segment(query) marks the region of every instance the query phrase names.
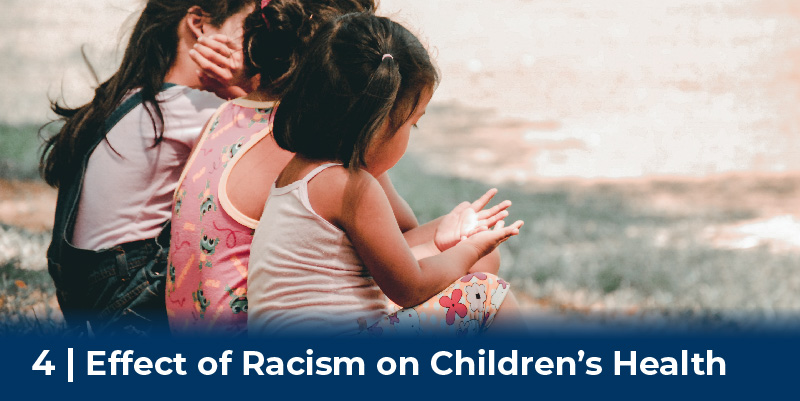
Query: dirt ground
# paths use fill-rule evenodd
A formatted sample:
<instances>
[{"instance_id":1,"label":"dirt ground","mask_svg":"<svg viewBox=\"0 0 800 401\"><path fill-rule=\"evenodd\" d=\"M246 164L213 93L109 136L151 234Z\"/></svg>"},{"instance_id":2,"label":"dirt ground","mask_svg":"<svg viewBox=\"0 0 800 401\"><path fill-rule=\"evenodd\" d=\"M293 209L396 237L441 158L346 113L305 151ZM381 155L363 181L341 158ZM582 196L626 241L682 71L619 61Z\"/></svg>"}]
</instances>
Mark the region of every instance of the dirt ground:
<instances>
[{"instance_id":1,"label":"dirt ground","mask_svg":"<svg viewBox=\"0 0 800 401\"><path fill-rule=\"evenodd\" d=\"M57 194L56 190L39 181L10 181L0 180L0 223L6 224L27 229L32 232L45 232L52 229L55 206Z\"/></svg>"},{"instance_id":2,"label":"dirt ground","mask_svg":"<svg viewBox=\"0 0 800 401\"><path fill-rule=\"evenodd\" d=\"M710 239L721 246L745 235L767 237L783 236L789 239L796 234L800 240L800 173L731 173L710 177L686 177L682 176L621 179L548 179L534 180L527 184L541 191L548 187L569 186L576 193L583 191L612 191L623 194L641 208L671 216L677 216L704 211L710 214L740 214L752 216L735 225L709 228ZM52 221L56 199L56 190L39 181L10 181L0 180L0 223L22 228L35 233L46 232L52 229ZM787 229L792 230L791 221L797 221L797 232L782 233L773 231L786 228L787 219L791 220ZM783 225L772 230L763 223L771 221L776 224L783 221ZM762 224L760 231L747 230L754 224Z\"/></svg>"}]
</instances>

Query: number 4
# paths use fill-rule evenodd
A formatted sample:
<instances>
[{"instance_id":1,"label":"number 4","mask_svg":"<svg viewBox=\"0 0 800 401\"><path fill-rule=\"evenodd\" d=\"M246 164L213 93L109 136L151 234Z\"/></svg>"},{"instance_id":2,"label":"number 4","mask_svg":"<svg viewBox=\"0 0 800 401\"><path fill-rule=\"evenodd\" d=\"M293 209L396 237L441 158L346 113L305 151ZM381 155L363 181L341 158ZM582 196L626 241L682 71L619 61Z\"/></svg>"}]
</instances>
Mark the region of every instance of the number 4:
<instances>
[{"instance_id":1,"label":"number 4","mask_svg":"<svg viewBox=\"0 0 800 401\"><path fill-rule=\"evenodd\" d=\"M45 371L45 375L50 375L55 368L49 360L44 360L44 359L50 351L44 349L32 367L32 370L40 370ZM43 361L46 363L42 366Z\"/></svg>"}]
</instances>

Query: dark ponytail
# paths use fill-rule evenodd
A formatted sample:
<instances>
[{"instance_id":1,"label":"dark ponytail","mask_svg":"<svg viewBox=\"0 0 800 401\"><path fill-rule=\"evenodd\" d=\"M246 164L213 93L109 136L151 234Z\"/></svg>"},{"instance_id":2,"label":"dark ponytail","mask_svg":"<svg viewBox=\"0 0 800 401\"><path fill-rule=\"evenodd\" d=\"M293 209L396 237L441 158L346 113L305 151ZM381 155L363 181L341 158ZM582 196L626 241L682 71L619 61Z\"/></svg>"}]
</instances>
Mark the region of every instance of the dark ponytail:
<instances>
[{"instance_id":1,"label":"dark ponytail","mask_svg":"<svg viewBox=\"0 0 800 401\"><path fill-rule=\"evenodd\" d=\"M303 55L312 38L319 28L327 22L343 14L354 12L372 12L375 8L375 0L272 0L262 9L258 9L246 18L244 24L243 47L246 70L250 76L261 75L259 90L275 98L280 98L300 63Z\"/></svg>"},{"instance_id":2,"label":"dark ponytail","mask_svg":"<svg viewBox=\"0 0 800 401\"><path fill-rule=\"evenodd\" d=\"M438 75L424 46L405 28L389 19L368 14L359 13L346 15L328 24L318 33L277 109L273 129L274 138L279 146L313 160L335 160L352 169L363 167L366 152L376 134L385 125L391 134L397 131L413 113L423 92L434 87L438 81Z\"/></svg>"},{"instance_id":3,"label":"dark ponytail","mask_svg":"<svg viewBox=\"0 0 800 401\"><path fill-rule=\"evenodd\" d=\"M140 88L146 110L150 117L154 132L154 147L163 139L163 115L156 98L164 83L164 78L176 59L178 42L178 25L192 6L198 6L210 16L212 25L221 26L229 17L254 4L256 0L149 0L134 27L119 68L113 76L98 86L91 102L77 108L70 108L57 101L51 101L51 108L64 124L57 134L45 140L40 163L40 173L48 184L57 187L66 179L75 175L90 151L90 147L101 133L106 120L130 90Z\"/></svg>"},{"instance_id":4,"label":"dark ponytail","mask_svg":"<svg viewBox=\"0 0 800 401\"><path fill-rule=\"evenodd\" d=\"M354 96L346 113L355 117L348 128L358 135L344 135L339 146L338 158L346 167L359 168L365 164L364 158L374 133L378 131L388 119L400 89L402 79L399 64L392 55L391 26L388 19L354 19L343 21L343 25L331 45L331 63L342 67L343 77L348 81L346 87ZM367 31L371 35L363 35Z\"/></svg>"}]
</instances>

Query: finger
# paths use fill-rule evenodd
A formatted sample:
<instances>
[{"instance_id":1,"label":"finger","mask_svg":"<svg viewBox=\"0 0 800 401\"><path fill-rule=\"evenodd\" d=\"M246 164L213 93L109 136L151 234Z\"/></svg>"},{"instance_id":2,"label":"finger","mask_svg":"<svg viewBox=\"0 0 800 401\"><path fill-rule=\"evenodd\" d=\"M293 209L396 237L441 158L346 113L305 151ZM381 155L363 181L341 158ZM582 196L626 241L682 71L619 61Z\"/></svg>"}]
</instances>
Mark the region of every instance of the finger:
<instances>
[{"instance_id":1,"label":"finger","mask_svg":"<svg viewBox=\"0 0 800 401\"><path fill-rule=\"evenodd\" d=\"M509 215L509 211L503 211L501 212L496 214L485 219L479 220L478 223L479 226L491 227L495 225L498 221L502 220Z\"/></svg>"},{"instance_id":2,"label":"finger","mask_svg":"<svg viewBox=\"0 0 800 401\"><path fill-rule=\"evenodd\" d=\"M197 39L202 44L221 55L227 58L232 69L237 70L243 66L244 57L241 45L236 41L231 39L225 35L219 34L208 36L208 39Z\"/></svg>"},{"instance_id":3,"label":"finger","mask_svg":"<svg viewBox=\"0 0 800 401\"><path fill-rule=\"evenodd\" d=\"M234 77L228 68L224 68L217 64L211 61L201 53L198 50L192 49L189 53L192 59L203 71L206 75L220 82L228 82Z\"/></svg>"},{"instance_id":4,"label":"finger","mask_svg":"<svg viewBox=\"0 0 800 401\"><path fill-rule=\"evenodd\" d=\"M475 201L473 202L471 206L474 211L477 212L481 210L485 207L498 191L496 188L491 188L493 189L488 190L485 194Z\"/></svg>"},{"instance_id":5,"label":"finger","mask_svg":"<svg viewBox=\"0 0 800 401\"><path fill-rule=\"evenodd\" d=\"M505 229L501 230L493 230L492 232L494 235L495 246L498 246L512 236L510 232Z\"/></svg>"},{"instance_id":6,"label":"finger","mask_svg":"<svg viewBox=\"0 0 800 401\"><path fill-rule=\"evenodd\" d=\"M204 57L213 63L224 68L231 68L234 59L233 55L234 51L214 41L208 40L202 40L198 39L198 42L193 45L193 50L200 56Z\"/></svg>"},{"instance_id":7,"label":"finger","mask_svg":"<svg viewBox=\"0 0 800 401\"><path fill-rule=\"evenodd\" d=\"M231 53L242 49L241 44L224 34L214 34L207 36L199 37L198 41L216 50L221 51L226 49Z\"/></svg>"},{"instance_id":8,"label":"finger","mask_svg":"<svg viewBox=\"0 0 800 401\"><path fill-rule=\"evenodd\" d=\"M213 63L221 67L230 69L233 68L233 60L232 53L229 49L225 48L225 50L217 50L203 44L198 43L194 45L193 49L201 55Z\"/></svg>"},{"instance_id":9,"label":"finger","mask_svg":"<svg viewBox=\"0 0 800 401\"><path fill-rule=\"evenodd\" d=\"M523 223L520 219L510 226L502 228L502 229L499 233L501 236L499 240L498 244L506 241L509 237L515 236L519 234L519 229Z\"/></svg>"},{"instance_id":10,"label":"finger","mask_svg":"<svg viewBox=\"0 0 800 401\"><path fill-rule=\"evenodd\" d=\"M520 220L517 220L511 225L507 228L513 228L517 230L518 230L524 225L524 221Z\"/></svg>"},{"instance_id":11,"label":"finger","mask_svg":"<svg viewBox=\"0 0 800 401\"><path fill-rule=\"evenodd\" d=\"M489 209L479 211L477 214L479 219L484 219L500 212L508 208L512 205L511 201L505 200L499 204Z\"/></svg>"},{"instance_id":12,"label":"finger","mask_svg":"<svg viewBox=\"0 0 800 401\"><path fill-rule=\"evenodd\" d=\"M505 225L505 224L504 220L500 220L495 224L494 231L499 231L503 229Z\"/></svg>"},{"instance_id":13,"label":"finger","mask_svg":"<svg viewBox=\"0 0 800 401\"><path fill-rule=\"evenodd\" d=\"M516 222L509 226L504 228L503 230L504 236L504 240L513 236L519 235L520 231L520 227L524 224L521 220L516 221Z\"/></svg>"},{"instance_id":14,"label":"finger","mask_svg":"<svg viewBox=\"0 0 800 401\"><path fill-rule=\"evenodd\" d=\"M474 235L480 232L487 231L490 229L486 226L479 226L475 228L468 233L466 235L464 238Z\"/></svg>"}]
</instances>

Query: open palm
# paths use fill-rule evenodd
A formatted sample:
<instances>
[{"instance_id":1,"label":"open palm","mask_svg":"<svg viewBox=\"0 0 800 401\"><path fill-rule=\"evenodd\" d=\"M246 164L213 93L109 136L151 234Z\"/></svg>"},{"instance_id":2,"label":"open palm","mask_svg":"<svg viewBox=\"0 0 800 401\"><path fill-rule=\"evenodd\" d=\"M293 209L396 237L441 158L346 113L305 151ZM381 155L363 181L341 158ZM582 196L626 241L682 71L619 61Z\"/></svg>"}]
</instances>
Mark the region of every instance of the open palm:
<instances>
[{"instance_id":1,"label":"open palm","mask_svg":"<svg viewBox=\"0 0 800 401\"><path fill-rule=\"evenodd\" d=\"M434 235L434 243L440 251L445 251L458 243L462 240L480 232L487 230L508 216L507 208L511 205L510 201L506 200L489 209L483 210L496 193L497 189L492 188L474 202L463 202L457 206L441 220Z\"/></svg>"}]
</instances>

